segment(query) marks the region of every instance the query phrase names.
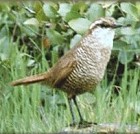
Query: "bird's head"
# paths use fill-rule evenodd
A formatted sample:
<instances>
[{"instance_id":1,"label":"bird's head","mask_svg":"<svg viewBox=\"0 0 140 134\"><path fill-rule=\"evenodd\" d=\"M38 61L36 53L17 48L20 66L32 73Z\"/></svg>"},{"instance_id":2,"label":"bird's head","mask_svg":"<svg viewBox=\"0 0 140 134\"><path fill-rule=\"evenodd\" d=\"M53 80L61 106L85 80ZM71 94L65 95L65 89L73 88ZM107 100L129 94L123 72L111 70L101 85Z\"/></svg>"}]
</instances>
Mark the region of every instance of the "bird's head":
<instances>
[{"instance_id":1,"label":"bird's head","mask_svg":"<svg viewBox=\"0 0 140 134\"><path fill-rule=\"evenodd\" d=\"M92 23L89 28L89 32L93 39L97 41L96 42L104 47L108 47L112 48L113 46L113 41L115 33L115 32L114 28L121 27L123 26L121 25L116 23L115 19L111 17L104 17L106 18L101 18Z\"/></svg>"},{"instance_id":2,"label":"bird's head","mask_svg":"<svg viewBox=\"0 0 140 134\"><path fill-rule=\"evenodd\" d=\"M91 25L89 29L92 30L98 27L105 28L115 28L122 27L122 25L121 24L117 24L114 18L110 17L104 17L106 18L101 18L98 20L97 20L93 23Z\"/></svg>"}]
</instances>

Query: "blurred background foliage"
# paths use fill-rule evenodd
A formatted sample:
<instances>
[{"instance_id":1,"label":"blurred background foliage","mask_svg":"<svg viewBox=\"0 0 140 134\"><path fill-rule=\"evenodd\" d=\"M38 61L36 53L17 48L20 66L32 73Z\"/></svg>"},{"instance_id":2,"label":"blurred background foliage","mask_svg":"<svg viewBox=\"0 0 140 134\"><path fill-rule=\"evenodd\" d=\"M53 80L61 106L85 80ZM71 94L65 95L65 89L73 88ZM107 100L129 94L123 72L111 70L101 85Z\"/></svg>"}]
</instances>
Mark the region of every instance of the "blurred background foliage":
<instances>
[{"instance_id":1,"label":"blurred background foliage","mask_svg":"<svg viewBox=\"0 0 140 134\"><path fill-rule=\"evenodd\" d=\"M116 37L114 42L114 46L109 69L111 70L110 73L114 74L112 70L115 66L114 62L117 62L117 59L122 66L126 64L131 68L139 64L140 42L139 35L140 37L140 4L138 1L134 2L119 2L115 1L109 2L98 2L94 3L88 2L45 2L38 1L34 2L27 2L15 4L11 3L4 3L0 4L0 64L5 68L9 68L15 62L20 65L20 60L13 58L17 56L16 55L15 45L18 45L18 48L21 52L19 56L28 58L28 67L34 67L41 62L42 53L42 49L45 50L45 54L48 64L51 67L57 60L61 56L69 49L75 45L81 38L88 28L91 23L101 17L107 16L111 16L115 18L119 23L126 24L131 24L131 27L121 28L116 31ZM24 52L25 48L27 49L26 53Z\"/></svg>"},{"instance_id":2,"label":"blurred background foliage","mask_svg":"<svg viewBox=\"0 0 140 134\"><path fill-rule=\"evenodd\" d=\"M18 110L15 105L17 103L17 107L20 107L19 102L21 102L21 106L23 109L28 107L26 101L34 103L33 107L38 106L35 100L39 100L38 97L39 92L36 86L36 90L22 92L18 90L12 90L13 94L13 98L4 93L12 88L7 84L14 79L20 78L29 75L35 74L46 71L48 68L53 66L60 57L77 43L79 42L82 37L87 31L90 24L94 21L101 17L110 16L114 17L116 20L118 22L125 25L129 24L132 26L117 29L114 41L114 45L112 53L111 59L108 65L106 74L103 83L105 89L111 89L106 86L111 82L114 84L115 89L114 91L118 93L118 90L122 89L126 90L127 85L131 86L131 82L133 82L135 86L130 88L140 88L140 79L139 75L140 61L140 2L136 1L126 2L110 1L101 1L97 2L85 1L74 1L63 2L57 1L53 2L49 1L38 1L14 2L4 2L0 3L0 92L4 97L4 99L0 98L3 109L8 106L12 113L11 106L15 111ZM50 108L54 109L54 107L51 107L51 103L58 103L62 105L64 101L57 96L54 91L47 90L47 88L42 87L44 90L44 94L41 96L47 101L47 105ZM127 74L131 76L130 77L122 79L124 72L126 69L130 72ZM84 98L90 102L94 97L88 95ZM124 99L126 100L127 96L126 91L124 91L125 96ZM127 84L121 88L121 83ZM10 98L13 104L9 103L10 101L6 98ZM97 98L100 103L102 97ZM102 92L102 88L99 92L100 97ZM27 100L27 96L30 96L31 99ZM53 95L53 99L50 95L50 91ZM55 97L56 101L50 101L51 99L54 100ZM8 114L12 120L11 115L8 112ZM24 111L28 115L28 111ZM46 91L48 95L46 98ZM53 113L57 111L53 111L52 116L53 117ZM15 113L13 111L13 116ZM7 129L4 127L5 131ZM5 103L5 107L3 106ZM61 124L60 122L58 126Z\"/></svg>"},{"instance_id":3,"label":"blurred background foliage","mask_svg":"<svg viewBox=\"0 0 140 134\"><path fill-rule=\"evenodd\" d=\"M37 73L46 71L50 67L54 65L58 59L60 57L77 43L87 31L90 24L94 21L101 17L107 16L111 16L115 18L118 22L125 25L129 24L132 26L121 28L116 30L116 35L114 41L114 45L110 62L107 69L108 81L109 83L113 79L115 73L115 84L118 86L126 65L127 65L127 68L132 69L139 68L140 64L140 2L137 1L133 2L119 2L115 1L107 2L91 2L89 1L85 2L81 1L75 2L55 2L37 1L33 2L29 1L28 2L6 3L1 3L0 6L0 53L1 79L5 78L5 83L9 82L13 77L11 72L11 68L15 68L20 75L16 77L24 77L21 75L25 73L28 75L32 74L35 70L41 67L43 68ZM22 66L26 67L25 68L25 72L20 71ZM25 63L23 65L23 58ZM2 82L1 85L5 86Z\"/></svg>"}]
</instances>

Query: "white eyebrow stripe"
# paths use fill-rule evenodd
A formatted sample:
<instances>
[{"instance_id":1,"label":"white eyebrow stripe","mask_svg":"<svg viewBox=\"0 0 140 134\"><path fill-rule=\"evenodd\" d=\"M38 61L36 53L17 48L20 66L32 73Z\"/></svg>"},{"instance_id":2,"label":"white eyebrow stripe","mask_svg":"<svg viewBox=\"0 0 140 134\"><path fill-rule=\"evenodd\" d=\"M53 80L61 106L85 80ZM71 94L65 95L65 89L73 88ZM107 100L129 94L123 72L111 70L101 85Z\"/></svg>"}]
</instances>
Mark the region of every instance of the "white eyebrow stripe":
<instances>
[{"instance_id":1,"label":"white eyebrow stripe","mask_svg":"<svg viewBox=\"0 0 140 134\"><path fill-rule=\"evenodd\" d=\"M99 20L95 22L90 25L89 29L90 29L94 28L97 24L101 24L102 22L102 20Z\"/></svg>"}]
</instances>

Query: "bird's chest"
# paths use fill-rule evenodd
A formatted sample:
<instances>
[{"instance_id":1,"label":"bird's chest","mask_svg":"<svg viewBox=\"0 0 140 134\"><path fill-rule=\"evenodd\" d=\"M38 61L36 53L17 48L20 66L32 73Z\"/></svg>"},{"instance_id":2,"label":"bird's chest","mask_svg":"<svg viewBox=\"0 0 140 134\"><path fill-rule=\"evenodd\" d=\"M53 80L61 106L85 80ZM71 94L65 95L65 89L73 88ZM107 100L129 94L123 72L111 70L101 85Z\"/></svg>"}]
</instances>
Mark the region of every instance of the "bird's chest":
<instances>
[{"instance_id":1,"label":"bird's chest","mask_svg":"<svg viewBox=\"0 0 140 134\"><path fill-rule=\"evenodd\" d=\"M97 48L95 47L94 49L86 47L81 47L76 49L75 56L77 63L75 67L72 72L67 79L65 84L64 84L67 89L69 88L69 90L73 90L76 92L80 93L91 90L92 88L96 87L96 86L102 78L108 61L110 56L110 51L109 49Z\"/></svg>"}]
</instances>

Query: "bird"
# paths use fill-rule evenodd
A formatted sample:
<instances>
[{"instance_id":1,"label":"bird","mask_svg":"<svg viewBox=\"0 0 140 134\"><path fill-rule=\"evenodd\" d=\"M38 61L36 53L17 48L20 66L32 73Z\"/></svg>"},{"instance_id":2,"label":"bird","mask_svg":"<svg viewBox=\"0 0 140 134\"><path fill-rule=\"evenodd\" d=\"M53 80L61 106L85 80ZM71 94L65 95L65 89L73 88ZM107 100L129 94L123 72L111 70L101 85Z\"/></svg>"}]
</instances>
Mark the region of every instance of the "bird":
<instances>
[{"instance_id":1,"label":"bird","mask_svg":"<svg viewBox=\"0 0 140 134\"><path fill-rule=\"evenodd\" d=\"M51 86L57 90L61 90L65 92L67 95L69 107L71 113L72 119L72 124L76 124L74 108L73 110L72 100L73 101L76 107L79 116L79 120L78 124L84 124L88 122L83 119L83 118L76 100L77 95L78 95L82 94L86 92L90 92L91 90L95 90L97 85L98 85L103 78L107 65L110 59L111 53L113 46L113 41L115 34L115 28L120 27L122 27L122 25L115 22L117 21L112 17L102 17L91 23L91 24L85 34L77 44L63 55L48 71L43 73L30 76L11 82L11 85L14 86L24 85L36 83L40 83Z\"/></svg>"}]
</instances>

